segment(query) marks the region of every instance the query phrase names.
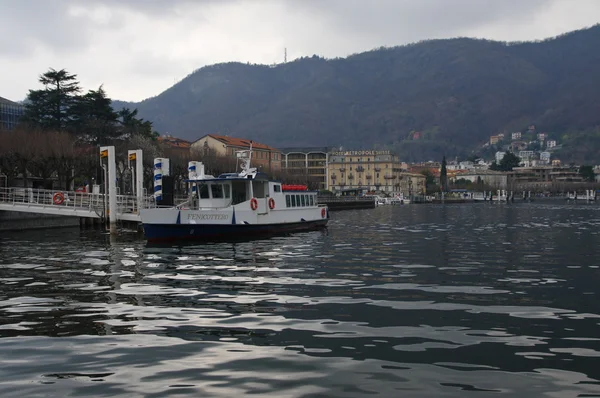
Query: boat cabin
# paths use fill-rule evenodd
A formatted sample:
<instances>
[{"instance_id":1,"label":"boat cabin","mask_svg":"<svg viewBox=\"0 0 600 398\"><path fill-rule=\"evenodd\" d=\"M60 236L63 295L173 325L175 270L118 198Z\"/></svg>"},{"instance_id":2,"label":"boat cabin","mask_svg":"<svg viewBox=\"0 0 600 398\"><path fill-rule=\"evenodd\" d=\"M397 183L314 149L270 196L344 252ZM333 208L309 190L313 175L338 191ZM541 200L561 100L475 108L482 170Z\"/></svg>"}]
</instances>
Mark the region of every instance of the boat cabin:
<instances>
[{"instance_id":1,"label":"boat cabin","mask_svg":"<svg viewBox=\"0 0 600 398\"><path fill-rule=\"evenodd\" d=\"M307 187L302 185L286 185L276 181L270 181L265 173L258 173L250 178L242 178L236 173L220 175L216 178L211 178L200 180L187 180L190 193L189 204L192 209L205 209L224 208L250 201L254 198L265 203L269 198L273 198L276 204L273 208L295 208L314 207L318 206L316 191L306 191Z\"/></svg>"}]
</instances>

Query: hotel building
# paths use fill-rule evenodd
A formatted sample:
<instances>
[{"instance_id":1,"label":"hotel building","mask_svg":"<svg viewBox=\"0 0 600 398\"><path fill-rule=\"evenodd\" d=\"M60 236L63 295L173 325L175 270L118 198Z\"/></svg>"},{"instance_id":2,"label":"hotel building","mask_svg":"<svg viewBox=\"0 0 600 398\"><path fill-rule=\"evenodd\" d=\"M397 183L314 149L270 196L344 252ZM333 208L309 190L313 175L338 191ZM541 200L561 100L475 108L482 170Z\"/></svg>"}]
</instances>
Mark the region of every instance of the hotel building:
<instances>
[{"instance_id":1,"label":"hotel building","mask_svg":"<svg viewBox=\"0 0 600 398\"><path fill-rule=\"evenodd\" d=\"M370 192L383 192L390 195L400 193L407 195L425 193L425 176L421 174L408 173L396 155L389 151L380 151L366 150L364 151L345 151L333 152L329 153L327 188L332 191L340 191L346 189L359 189Z\"/></svg>"}]
</instances>

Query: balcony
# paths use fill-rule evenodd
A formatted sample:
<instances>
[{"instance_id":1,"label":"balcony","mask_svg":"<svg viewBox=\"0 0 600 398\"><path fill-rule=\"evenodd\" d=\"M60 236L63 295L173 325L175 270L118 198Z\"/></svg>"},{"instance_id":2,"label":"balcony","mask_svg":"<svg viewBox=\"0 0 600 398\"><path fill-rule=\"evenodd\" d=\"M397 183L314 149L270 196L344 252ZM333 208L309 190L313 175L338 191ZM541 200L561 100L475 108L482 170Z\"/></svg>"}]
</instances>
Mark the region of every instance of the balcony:
<instances>
[{"instance_id":1,"label":"balcony","mask_svg":"<svg viewBox=\"0 0 600 398\"><path fill-rule=\"evenodd\" d=\"M375 171L378 172L382 171L381 170L381 168L379 167L375 167Z\"/></svg>"},{"instance_id":2,"label":"balcony","mask_svg":"<svg viewBox=\"0 0 600 398\"><path fill-rule=\"evenodd\" d=\"M356 171L359 172L364 172L365 169L363 168L365 167L359 166L357 168L356 166Z\"/></svg>"},{"instance_id":3,"label":"balcony","mask_svg":"<svg viewBox=\"0 0 600 398\"><path fill-rule=\"evenodd\" d=\"M396 177L389 174L385 174L384 177L384 178L388 180L393 179Z\"/></svg>"},{"instance_id":4,"label":"balcony","mask_svg":"<svg viewBox=\"0 0 600 398\"><path fill-rule=\"evenodd\" d=\"M341 167L339 170L341 171L339 172L345 172L346 170L346 168L345 167Z\"/></svg>"},{"instance_id":5,"label":"balcony","mask_svg":"<svg viewBox=\"0 0 600 398\"><path fill-rule=\"evenodd\" d=\"M349 174L348 177L349 180L353 180L354 178L353 174Z\"/></svg>"},{"instance_id":6,"label":"balcony","mask_svg":"<svg viewBox=\"0 0 600 398\"><path fill-rule=\"evenodd\" d=\"M366 178L367 180L371 180L372 179L372 175L367 175Z\"/></svg>"}]
</instances>

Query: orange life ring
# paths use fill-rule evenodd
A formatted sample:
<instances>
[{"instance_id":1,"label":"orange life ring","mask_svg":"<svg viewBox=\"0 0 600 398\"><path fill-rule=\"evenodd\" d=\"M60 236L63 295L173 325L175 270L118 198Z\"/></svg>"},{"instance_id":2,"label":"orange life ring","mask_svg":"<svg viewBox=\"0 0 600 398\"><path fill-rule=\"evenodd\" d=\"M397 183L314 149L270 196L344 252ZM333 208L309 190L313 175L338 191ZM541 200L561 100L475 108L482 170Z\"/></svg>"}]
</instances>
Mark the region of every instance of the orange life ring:
<instances>
[{"instance_id":1,"label":"orange life ring","mask_svg":"<svg viewBox=\"0 0 600 398\"><path fill-rule=\"evenodd\" d=\"M326 216L326 209L324 208L322 208L321 213L322 218L325 218Z\"/></svg>"},{"instance_id":2,"label":"orange life ring","mask_svg":"<svg viewBox=\"0 0 600 398\"><path fill-rule=\"evenodd\" d=\"M250 206L252 210L256 210L258 206L258 202L256 198L252 198L250 202Z\"/></svg>"},{"instance_id":3,"label":"orange life ring","mask_svg":"<svg viewBox=\"0 0 600 398\"><path fill-rule=\"evenodd\" d=\"M64 195L62 192L58 192L53 195L53 202L55 205L59 205L63 204L65 197L64 199Z\"/></svg>"},{"instance_id":4,"label":"orange life ring","mask_svg":"<svg viewBox=\"0 0 600 398\"><path fill-rule=\"evenodd\" d=\"M275 208L275 202L273 198L269 198L268 204L270 209L271 209L271 210Z\"/></svg>"}]
</instances>

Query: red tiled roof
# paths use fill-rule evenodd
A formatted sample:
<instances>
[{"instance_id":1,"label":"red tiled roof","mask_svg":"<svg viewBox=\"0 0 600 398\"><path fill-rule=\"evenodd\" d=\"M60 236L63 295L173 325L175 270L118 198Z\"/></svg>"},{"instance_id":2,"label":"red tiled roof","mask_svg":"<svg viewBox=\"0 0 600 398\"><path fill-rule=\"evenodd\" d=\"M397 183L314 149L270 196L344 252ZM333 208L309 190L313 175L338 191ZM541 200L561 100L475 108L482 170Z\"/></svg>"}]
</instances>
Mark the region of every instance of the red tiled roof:
<instances>
[{"instance_id":1,"label":"red tiled roof","mask_svg":"<svg viewBox=\"0 0 600 398\"><path fill-rule=\"evenodd\" d=\"M245 148L249 148L251 140L220 135L210 134L207 136L209 136L229 146L241 147ZM279 152L279 150L270 146L253 141L252 142L252 147L258 149L266 149L266 150Z\"/></svg>"},{"instance_id":2,"label":"red tiled roof","mask_svg":"<svg viewBox=\"0 0 600 398\"><path fill-rule=\"evenodd\" d=\"M189 141L185 141L185 140L169 136L162 136L157 139L160 142L170 146L170 147L181 148L190 148L191 144Z\"/></svg>"}]
</instances>

